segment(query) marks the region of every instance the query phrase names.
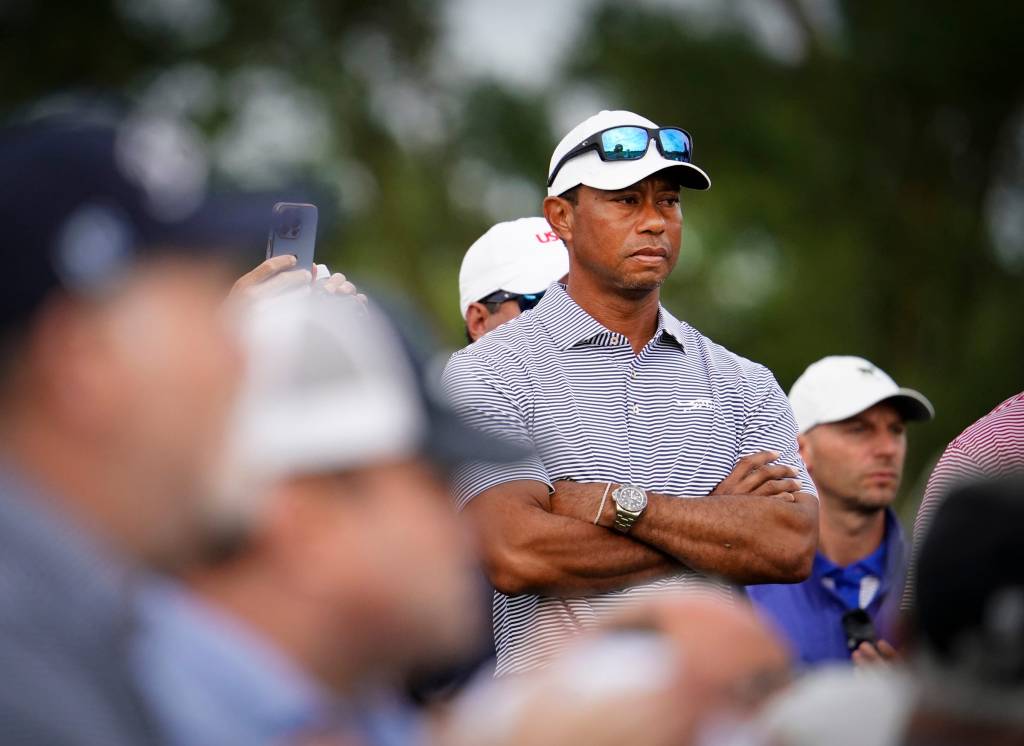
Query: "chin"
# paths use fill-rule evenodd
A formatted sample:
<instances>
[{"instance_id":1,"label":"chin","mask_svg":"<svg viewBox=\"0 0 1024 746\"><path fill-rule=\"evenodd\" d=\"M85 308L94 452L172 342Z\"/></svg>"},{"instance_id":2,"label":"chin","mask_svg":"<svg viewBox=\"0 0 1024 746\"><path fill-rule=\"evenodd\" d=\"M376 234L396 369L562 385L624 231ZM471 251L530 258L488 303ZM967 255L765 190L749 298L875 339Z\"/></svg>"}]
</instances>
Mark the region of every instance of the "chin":
<instances>
[{"instance_id":1,"label":"chin","mask_svg":"<svg viewBox=\"0 0 1024 746\"><path fill-rule=\"evenodd\" d=\"M634 276L621 279L620 288L627 291L648 292L656 290L660 288L664 283L665 277L659 277L655 278Z\"/></svg>"}]
</instances>

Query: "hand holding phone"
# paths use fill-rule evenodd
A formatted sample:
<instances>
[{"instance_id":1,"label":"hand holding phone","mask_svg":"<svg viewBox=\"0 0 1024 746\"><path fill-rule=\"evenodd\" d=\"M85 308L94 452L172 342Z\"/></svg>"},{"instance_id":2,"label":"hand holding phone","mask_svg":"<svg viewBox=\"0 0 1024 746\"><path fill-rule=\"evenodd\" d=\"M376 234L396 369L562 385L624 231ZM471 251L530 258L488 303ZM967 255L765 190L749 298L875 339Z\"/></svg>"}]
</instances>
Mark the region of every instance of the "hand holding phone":
<instances>
[{"instance_id":1,"label":"hand holding phone","mask_svg":"<svg viewBox=\"0 0 1024 746\"><path fill-rule=\"evenodd\" d=\"M317 207L311 204L287 203L274 204L272 216L272 225L268 241L267 254L268 259L288 254L296 257L295 269L303 269L314 273L314 254L318 217Z\"/></svg>"}]
</instances>

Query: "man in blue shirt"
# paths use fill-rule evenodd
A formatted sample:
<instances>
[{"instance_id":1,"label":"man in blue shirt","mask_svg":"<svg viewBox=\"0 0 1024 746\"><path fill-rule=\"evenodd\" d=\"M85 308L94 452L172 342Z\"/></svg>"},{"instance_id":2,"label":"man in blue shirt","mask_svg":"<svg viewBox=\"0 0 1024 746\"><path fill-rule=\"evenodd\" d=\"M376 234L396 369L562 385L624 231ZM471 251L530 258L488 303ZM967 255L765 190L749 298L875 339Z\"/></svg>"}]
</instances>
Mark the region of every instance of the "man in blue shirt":
<instances>
[{"instance_id":1,"label":"man in blue shirt","mask_svg":"<svg viewBox=\"0 0 1024 746\"><path fill-rule=\"evenodd\" d=\"M892 635L908 558L902 531L890 506L899 489L906 449L905 422L913 420L930 420L935 413L929 401L917 391L899 387L888 375L863 358L831 355L811 365L794 384L789 395L798 426L800 451L820 497L819 545L810 579L798 584L749 586L750 599L787 635L797 656L807 664L836 660L860 662L893 656Z\"/></svg>"}]
</instances>

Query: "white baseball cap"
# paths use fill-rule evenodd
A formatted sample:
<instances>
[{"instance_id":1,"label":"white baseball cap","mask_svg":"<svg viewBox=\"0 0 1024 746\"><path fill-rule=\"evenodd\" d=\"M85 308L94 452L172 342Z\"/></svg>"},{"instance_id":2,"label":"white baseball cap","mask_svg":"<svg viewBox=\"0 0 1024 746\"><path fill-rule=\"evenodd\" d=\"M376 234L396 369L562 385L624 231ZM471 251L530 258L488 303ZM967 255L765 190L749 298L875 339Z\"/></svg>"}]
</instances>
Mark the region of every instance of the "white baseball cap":
<instances>
[{"instance_id":1,"label":"white baseball cap","mask_svg":"<svg viewBox=\"0 0 1024 746\"><path fill-rule=\"evenodd\" d=\"M898 386L890 376L864 358L852 356L828 356L810 365L791 387L789 397L799 432L804 433L818 425L841 421L858 414L878 403L888 401L898 408L906 420L931 420L934 416L934 408L927 398L915 390Z\"/></svg>"},{"instance_id":2,"label":"white baseball cap","mask_svg":"<svg viewBox=\"0 0 1024 746\"><path fill-rule=\"evenodd\" d=\"M232 530L249 525L261 514L272 485L294 476L342 472L372 464L421 454L444 468L470 460L505 461L524 457L516 449L464 426L445 403L428 390L422 365L377 305L366 309L354 298L329 295L288 293L241 306L237 318L246 362L242 388L219 462L209 505L210 523L215 528Z\"/></svg>"},{"instance_id":3,"label":"white baseball cap","mask_svg":"<svg viewBox=\"0 0 1024 746\"><path fill-rule=\"evenodd\" d=\"M581 184L598 189L609 190L622 189L638 182L654 173L671 168L681 186L692 189L705 190L710 188L710 178L702 169L695 165L665 158L654 144L649 142L645 155L637 160L603 161L596 151L587 151L565 162L548 188L548 196L557 196ZM633 125L649 128L659 128L657 124L646 118L632 112L620 110L614 111L604 110L582 122L565 135L554 150L548 169L548 178L564 156L589 137L612 127Z\"/></svg>"},{"instance_id":4,"label":"white baseball cap","mask_svg":"<svg viewBox=\"0 0 1024 746\"><path fill-rule=\"evenodd\" d=\"M518 294L539 293L568 273L569 267L567 248L543 217L531 217L495 224L468 249L461 266L459 276L461 314L464 319L470 304L500 290Z\"/></svg>"}]
</instances>

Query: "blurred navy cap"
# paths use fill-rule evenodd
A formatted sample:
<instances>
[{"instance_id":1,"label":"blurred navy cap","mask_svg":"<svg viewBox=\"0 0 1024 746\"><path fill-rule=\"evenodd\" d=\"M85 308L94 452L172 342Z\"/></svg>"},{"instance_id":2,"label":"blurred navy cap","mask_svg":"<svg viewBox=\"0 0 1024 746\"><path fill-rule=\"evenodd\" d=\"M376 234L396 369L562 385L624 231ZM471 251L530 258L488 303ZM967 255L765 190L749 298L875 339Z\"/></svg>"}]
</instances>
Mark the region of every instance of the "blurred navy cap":
<instances>
[{"instance_id":1,"label":"blurred navy cap","mask_svg":"<svg viewBox=\"0 0 1024 746\"><path fill-rule=\"evenodd\" d=\"M215 198L208 195L206 157L199 145L168 121L140 118L117 121L65 113L0 129L0 249L4 268L0 275L0 316L4 330L19 326L32 316L43 300L56 290L87 293L103 286L122 274L140 256L159 252L216 254L251 261L265 243L274 196L236 194Z\"/></svg>"}]
</instances>

